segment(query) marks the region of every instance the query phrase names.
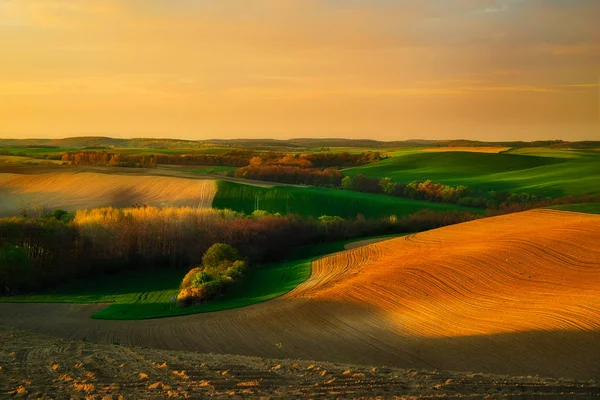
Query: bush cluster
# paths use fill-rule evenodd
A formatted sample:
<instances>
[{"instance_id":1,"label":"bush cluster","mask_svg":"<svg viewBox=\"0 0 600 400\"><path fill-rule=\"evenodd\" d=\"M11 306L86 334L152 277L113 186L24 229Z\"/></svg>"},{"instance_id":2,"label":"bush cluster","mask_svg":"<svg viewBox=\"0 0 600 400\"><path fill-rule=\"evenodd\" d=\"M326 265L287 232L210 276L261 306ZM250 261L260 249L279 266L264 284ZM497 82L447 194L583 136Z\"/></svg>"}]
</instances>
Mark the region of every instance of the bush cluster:
<instances>
[{"instance_id":1,"label":"bush cluster","mask_svg":"<svg viewBox=\"0 0 600 400\"><path fill-rule=\"evenodd\" d=\"M380 153L368 151L360 154L340 153L321 153L286 155L282 155L275 153L267 153L254 157L249 161L249 165L235 171L234 175L239 178L318 186L339 186L343 177L339 169L362 165L382 160Z\"/></svg>"},{"instance_id":2,"label":"bush cluster","mask_svg":"<svg viewBox=\"0 0 600 400\"><path fill-rule=\"evenodd\" d=\"M203 264L190 270L184 277L180 286L180 291L177 298L178 306L185 307L202 303L217 298L222 295L230 284L235 280L241 277L246 268L246 263L240 257L238 252L232 246L220 243L216 243L209 248L202 258Z\"/></svg>"}]
</instances>

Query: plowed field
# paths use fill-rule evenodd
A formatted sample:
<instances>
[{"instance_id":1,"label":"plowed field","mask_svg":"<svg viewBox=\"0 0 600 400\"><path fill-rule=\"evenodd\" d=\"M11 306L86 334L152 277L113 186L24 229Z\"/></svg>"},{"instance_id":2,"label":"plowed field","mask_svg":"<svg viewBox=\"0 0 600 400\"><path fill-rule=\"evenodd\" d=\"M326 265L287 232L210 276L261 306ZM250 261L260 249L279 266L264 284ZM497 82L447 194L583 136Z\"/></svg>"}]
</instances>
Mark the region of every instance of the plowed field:
<instances>
[{"instance_id":1,"label":"plowed field","mask_svg":"<svg viewBox=\"0 0 600 400\"><path fill-rule=\"evenodd\" d=\"M0 304L0 325L74 339L178 350L383 365L405 368L416 368L595 379L600 377L600 216L549 210L538 210L474 221L378 243L328 256L314 262L312 277L284 297L244 308L191 316L141 321L93 321L88 317L104 305L42 304Z\"/></svg>"},{"instance_id":2,"label":"plowed field","mask_svg":"<svg viewBox=\"0 0 600 400\"><path fill-rule=\"evenodd\" d=\"M38 203L54 208L63 208L69 210L107 206L126 207L134 203L156 205L164 204L174 206L211 207L213 198L216 192L216 182L212 180L193 180L173 177L153 176L134 176L85 172L76 173L70 172L61 173L23 174L4 173L0 174L0 216L11 216L17 214L21 205Z\"/></svg>"}]
</instances>

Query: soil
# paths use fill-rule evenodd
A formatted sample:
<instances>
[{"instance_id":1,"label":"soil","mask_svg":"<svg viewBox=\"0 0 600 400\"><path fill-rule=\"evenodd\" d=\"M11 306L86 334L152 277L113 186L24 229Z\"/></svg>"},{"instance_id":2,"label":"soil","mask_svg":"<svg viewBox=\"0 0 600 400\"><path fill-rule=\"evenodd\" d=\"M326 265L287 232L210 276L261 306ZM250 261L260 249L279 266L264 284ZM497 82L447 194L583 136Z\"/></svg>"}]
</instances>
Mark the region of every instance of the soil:
<instances>
[{"instance_id":1,"label":"soil","mask_svg":"<svg viewBox=\"0 0 600 400\"><path fill-rule=\"evenodd\" d=\"M0 304L0 327L46 334L55 338L171 350L368 365L384 365L400 368L448 370L498 374L547 376L555 378L600 379L600 247L600 216L550 210L537 210L479 220L385 241L325 257L314 262L312 276L289 294L267 302L233 310L143 321L94 321L90 316L107 305L47 304Z\"/></svg>"},{"instance_id":2,"label":"soil","mask_svg":"<svg viewBox=\"0 0 600 400\"><path fill-rule=\"evenodd\" d=\"M397 398L415 399L464 398L550 399L561 398L586 399L600 395L600 385L590 381L451 372L445 371L350 365L302 360L288 360L181 352L128 347L117 344L99 345L84 341L63 340L19 331L0 329L0 340L3 344L0 350L0 398L63 399L176 399L212 397L221 398Z\"/></svg>"}]
</instances>

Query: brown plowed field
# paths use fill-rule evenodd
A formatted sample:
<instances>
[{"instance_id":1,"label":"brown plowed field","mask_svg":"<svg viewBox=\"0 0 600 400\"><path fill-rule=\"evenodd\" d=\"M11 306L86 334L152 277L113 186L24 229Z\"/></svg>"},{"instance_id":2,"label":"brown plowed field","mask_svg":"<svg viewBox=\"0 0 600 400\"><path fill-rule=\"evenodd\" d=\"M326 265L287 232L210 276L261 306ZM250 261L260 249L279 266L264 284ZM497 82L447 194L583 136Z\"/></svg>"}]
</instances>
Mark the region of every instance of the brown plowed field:
<instances>
[{"instance_id":1,"label":"brown plowed field","mask_svg":"<svg viewBox=\"0 0 600 400\"><path fill-rule=\"evenodd\" d=\"M82 341L69 341L18 331L0 330L0 398L63 399L158 399L173 398L177 399L215 397L220 398L388 398L433 399L442 397L461 398L490 398L531 399L560 398L589 399L600 394L600 387L594 383L570 380L533 377L515 377L481 374L363 366L294 360L283 360L223 355L202 354L138 348L134 349L114 344L100 345Z\"/></svg>"},{"instance_id":2,"label":"brown plowed field","mask_svg":"<svg viewBox=\"0 0 600 400\"><path fill-rule=\"evenodd\" d=\"M169 349L270 357L295 358L350 363L447 370L592 379L600 379L600 216L548 210L538 210L478 220L378 243L322 258L314 263L311 278L284 297L240 309L182 317L142 321L99 321L88 318L103 305L39 304L0 304L0 325L72 339Z\"/></svg>"},{"instance_id":3,"label":"brown plowed field","mask_svg":"<svg viewBox=\"0 0 600 400\"><path fill-rule=\"evenodd\" d=\"M188 179L173 177L151 176L134 176L88 172L69 172L25 174L0 173L0 216L10 216L18 214L21 204L33 204L37 202L53 209L58 208L69 210L107 206L126 207L134 203L156 205L164 204L172 206L211 207L213 198L216 192L216 184L215 180Z\"/></svg>"}]
</instances>

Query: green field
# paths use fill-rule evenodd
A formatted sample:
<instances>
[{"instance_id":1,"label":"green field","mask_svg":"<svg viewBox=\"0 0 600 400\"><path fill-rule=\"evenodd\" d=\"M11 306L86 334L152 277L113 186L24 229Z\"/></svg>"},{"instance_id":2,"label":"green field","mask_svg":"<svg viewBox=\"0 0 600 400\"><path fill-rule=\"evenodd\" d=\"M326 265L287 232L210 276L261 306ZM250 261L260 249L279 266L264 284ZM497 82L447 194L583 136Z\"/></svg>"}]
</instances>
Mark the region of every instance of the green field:
<instances>
[{"instance_id":1,"label":"green field","mask_svg":"<svg viewBox=\"0 0 600 400\"><path fill-rule=\"evenodd\" d=\"M38 148L32 147L0 147L0 154L11 155L25 155L35 157L42 157L46 155L61 154L65 152L92 151L105 151L111 153L116 153L124 155L149 155L153 154L172 155L205 154L220 154L229 152L236 149L225 147L221 148L217 147L172 148L85 148L63 147L65 148L43 147Z\"/></svg>"},{"instance_id":2,"label":"green field","mask_svg":"<svg viewBox=\"0 0 600 400\"><path fill-rule=\"evenodd\" d=\"M548 208L559 210L586 213L596 214L600 214L600 203L583 203L581 204L574 204L562 205L552 206Z\"/></svg>"},{"instance_id":3,"label":"green field","mask_svg":"<svg viewBox=\"0 0 600 400\"><path fill-rule=\"evenodd\" d=\"M600 154L593 152L545 149L525 149L527 155L508 152L496 154L468 152L407 152L377 163L344 170L344 174L351 176L362 174L368 177L377 178L389 177L399 183L408 183L414 180L429 180L455 186L464 185L476 190L491 191L525 192L538 195L557 197L570 194L600 193Z\"/></svg>"},{"instance_id":4,"label":"green field","mask_svg":"<svg viewBox=\"0 0 600 400\"><path fill-rule=\"evenodd\" d=\"M200 174L213 174L231 171L235 171L238 167L224 166L204 166L206 167L201 167L190 169L178 169L179 171L184 172Z\"/></svg>"},{"instance_id":5,"label":"green field","mask_svg":"<svg viewBox=\"0 0 600 400\"><path fill-rule=\"evenodd\" d=\"M535 148L526 147L522 148L518 148L509 150L502 154L510 154L525 155L541 157L567 158L571 159L576 158L597 157L599 154L592 149L580 150L574 150L558 148Z\"/></svg>"},{"instance_id":6,"label":"green field","mask_svg":"<svg viewBox=\"0 0 600 400\"><path fill-rule=\"evenodd\" d=\"M265 265L248 272L244 278L232 286L222 298L197 306L182 308L171 306L170 299L178 294L178 288L186 271L176 270L133 271L79 280L65 284L44 293L0 299L4 302L45 303L115 303L93 315L95 319L130 320L156 318L222 310L245 306L268 300L286 293L310 277L310 263L312 259L305 259Z\"/></svg>"},{"instance_id":7,"label":"green field","mask_svg":"<svg viewBox=\"0 0 600 400\"><path fill-rule=\"evenodd\" d=\"M62 154L64 152L75 151L79 151L82 149L74 148L49 148L45 147L39 148L17 147L0 147L0 154L7 155L23 155L35 157L42 157L46 155L58 154Z\"/></svg>"},{"instance_id":8,"label":"green field","mask_svg":"<svg viewBox=\"0 0 600 400\"><path fill-rule=\"evenodd\" d=\"M264 210L271 213L292 214L317 217L324 215L337 216L345 218L355 218L359 213L368 218L383 218L391 215L404 216L411 214L423 209L428 209L434 211L447 211L451 210L475 212L483 212L482 210L456 206L457 205L429 202L388 196L335 189L308 187L281 186L269 188L258 187L225 181L219 181L217 192L213 201L213 207L221 209L228 209L249 214L256 210Z\"/></svg>"},{"instance_id":9,"label":"green field","mask_svg":"<svg viewBox=\"0 0 600 400\"><path fill-rule=\"evenodd\" d=\"M101 303L114 303L92 316L97 319L118 320L134 320L166 317L223 310L242 307L258 303L278 297L290 291L311 276L311 261L320 256L344 250L344 245L360 239L353 239L296 248L288 261L269 264L250 269L242 279L231 287L222 298L201 305L185 308L179 308L170 306L170 299L177 295L180 282L187 271L175 270L131 271L77 280L39 294L0 298L0 302L37 303L76 303L80 304Z\"/></svg>"},{"instance_id":10,"label":"green field","mask_svg":"<svg viewBox=\"0 0 600 400\"><path fill-rule=\"evenodd\" d=\"M197 147L193 148L112 148L106 151L119 154L136 156L156 154L167 155L192 155L196 154L200 155L205 154L220 154L229 152L236 149L229 148L207 147Z\"/></svg>"}]
</instances>

